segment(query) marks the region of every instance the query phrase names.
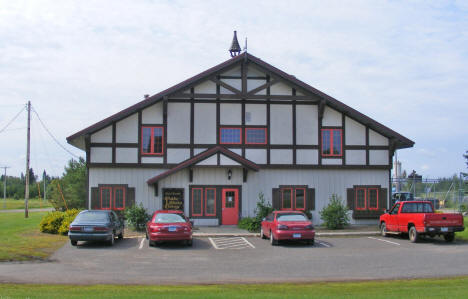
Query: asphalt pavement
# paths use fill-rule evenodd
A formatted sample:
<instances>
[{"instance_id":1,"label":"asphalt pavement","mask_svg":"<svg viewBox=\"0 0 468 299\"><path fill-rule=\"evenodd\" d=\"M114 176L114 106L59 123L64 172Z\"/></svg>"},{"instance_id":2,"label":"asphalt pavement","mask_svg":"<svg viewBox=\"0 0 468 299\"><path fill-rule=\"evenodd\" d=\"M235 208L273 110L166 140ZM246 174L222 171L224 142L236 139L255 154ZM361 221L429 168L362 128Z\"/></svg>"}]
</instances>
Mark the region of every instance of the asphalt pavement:
<instances>
[{"instance_id":1,"label":"asphalt pavement","mask_svg":"<svg viewBox=\"0 0 468 299\"><path fill-rule=\"evenodd\" d=\"M268 241L255 237L195 237L192 248L176 243L163 244L157 247L149 247L146 239L138 237L117 241L113 247L108 247L102 244L81 242L75 248L68 243L51 256L50 260L45 262L18 262L0 263L0 282L23 283L112 284L183 284L300 282L435 277L459 275L468 275L468 243L457 242L447 243L440 239L423 241L415 244L402 237L383 238L376 236L317 238L314 247L303 243L283 243L278 246L271 246Z\"/></svg>"}]
</instances>

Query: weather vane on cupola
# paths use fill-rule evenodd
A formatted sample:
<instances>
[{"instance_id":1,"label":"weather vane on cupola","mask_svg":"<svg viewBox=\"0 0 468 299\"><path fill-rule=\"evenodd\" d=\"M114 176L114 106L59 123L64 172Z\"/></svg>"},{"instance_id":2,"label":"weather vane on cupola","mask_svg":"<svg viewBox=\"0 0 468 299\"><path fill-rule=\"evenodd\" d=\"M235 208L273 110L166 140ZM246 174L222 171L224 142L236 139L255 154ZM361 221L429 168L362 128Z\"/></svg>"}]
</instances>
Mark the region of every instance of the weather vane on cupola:
<instances>
[{"instance_id":1,"label":"weather vane on cupola","mask_svg":"<svg viewBox=\"0 0 468 299\"><path fill-rule=\"evenodd\" d=\"M237 31L234 31L234 34L231 46L229 50L231 57L235 57L235 56L239 55L242 50L239 44L237 37ZM248 52L247 51L247 39L246 37L244 51Z\"/></svg>"}]
</instances>

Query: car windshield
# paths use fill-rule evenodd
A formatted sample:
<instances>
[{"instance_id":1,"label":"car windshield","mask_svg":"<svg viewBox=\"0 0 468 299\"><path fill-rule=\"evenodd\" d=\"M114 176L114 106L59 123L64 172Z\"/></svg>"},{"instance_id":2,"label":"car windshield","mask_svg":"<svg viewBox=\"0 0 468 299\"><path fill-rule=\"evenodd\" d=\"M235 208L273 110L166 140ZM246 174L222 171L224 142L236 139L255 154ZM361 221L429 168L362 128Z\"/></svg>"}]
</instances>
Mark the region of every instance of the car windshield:
<instances>
[{"instance_id":1,"label":"car windshield","mask_svg":"<svg viewBox=\"0 0 468 299\"><path fill-rule=\"evenodd\" d=\"M405 204L402 209L401 213L433 213L433 211L432 207L430 203L405 203Z\"/></svg>"},{"instance_id":2,"label":"car windshield","mask_svg":"<svg viewBox=\"0 0 468 299\"><path fill-rule=\"evenodd\" d=\"M166 213L158 213L155 218L154 223L183 223L187 221L182 217L182 216L178 214Z\"/></svg>"},{"instance_id":3,"label":"car windshield","mask_svg":"<svg viewBox=\"0 0 468 299\"><path fill-rule=\"evenodd\" d=\"M108 213L89 211L91 212L83 212L78 215L75 220L75 222L107 222L109 218L108 217Z\"/></svg>"},{"instance_id":4,"label":"car windshield","mask_svg":"<svg viewBox=\"0 0 468 299\"><path fill-rule=\"evenodd\" d=\"M295 214L278 214L277 219L277 221L306 221L308 220L304 215L300 214L293 213Z\"/></svg>"}]
</instances>

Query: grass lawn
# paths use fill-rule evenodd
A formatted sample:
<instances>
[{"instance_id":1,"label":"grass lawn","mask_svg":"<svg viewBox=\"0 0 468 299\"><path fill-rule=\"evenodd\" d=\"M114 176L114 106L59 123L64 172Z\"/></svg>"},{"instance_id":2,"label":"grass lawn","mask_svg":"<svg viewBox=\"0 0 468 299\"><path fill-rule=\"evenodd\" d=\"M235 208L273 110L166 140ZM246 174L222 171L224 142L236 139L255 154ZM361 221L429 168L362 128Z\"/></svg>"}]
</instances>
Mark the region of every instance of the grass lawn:
<instances>
[{"instance_id":1,"label":"grass lawn","mask_svg":"<svg viewBox=\"0 0 468 299\"><path fill-rule=\"evenodd\" d=\"M41 233L39 230L39 224L42 218L48 212L29 212L29 218L24 218L24 213L0 213L0 261L18 261L39 259L43 259L47 257L57 249L63 245L68 237Z\"/></svg>"},{"instance_id":2,"label":"grass lawn","mask_svg":"<svg viewBox=\"0 0 468 299\"><path fill-rule=\"evenodd\" d=\"M461 232L457 232L456 235L456 239L459 240L463 240L468 241L468 216L463 218L465 219L464 220L465 230Z\"/></svg>"},{"instance_id":3,"label":"grass lawn","mask_svg":"<svg viewBox=\"0 0 468 299\"><path fill-rule=\"evenodd\" d=\"M41 200L37 199L29 199L28 202L28 206L30 209L37 208L51 208L52 204L48 201ZM24 199L14 200L16 199L11 199L7 198L6 201L6 209L24 209ZM2 197L0 200L0 210L4 209L5 201Z\"/></svg>"},{"instance_id":4,"label":"grass lawn","mask_svg":"<svg viewBox=\"0 0 468 299\"><path fill-rule=\"evenodd\" d=\"M226 285L149 286L90 285L92 286L62 285L1 284L0 285L0 298L110 298L344 298L466 298L468 294L468 277L452 277L454 278L377 281L355 282L314 283L306 284L268 284L258 285L254 284Z\"/></svg>"}]
</instances>

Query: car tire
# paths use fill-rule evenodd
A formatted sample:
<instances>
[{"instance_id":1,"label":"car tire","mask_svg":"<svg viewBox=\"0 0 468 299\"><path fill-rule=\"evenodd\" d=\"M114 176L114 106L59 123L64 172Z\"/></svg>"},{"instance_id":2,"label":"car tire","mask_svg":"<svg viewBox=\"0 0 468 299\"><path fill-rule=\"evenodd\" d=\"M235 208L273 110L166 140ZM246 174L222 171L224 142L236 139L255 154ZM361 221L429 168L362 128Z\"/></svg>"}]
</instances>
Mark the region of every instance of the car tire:
<instances>
[{"instance_id":1,"label":"car tire","mask_svg":"<svg viewBox=\"0 0 468 299\"><path fill-rule=\"evenodd\" d=\"M314 239L309 239L308 241L307 239L307 244L310 245L314 245L315 242Z\"/></svg>"},{"instance_id":2,"label":"car tire","mask_svg":"<svg viewBox=\"0 0 468 299\"><path fill-rule=\"evenodd\" d=\"M75 240L71 240L71 245L73 246L77 246L77 241Z\"/></svg>"},{"instance_id":3,"label":"car tire","mask_svg":"<svg viewBox=\"0 0 468 299\"><path fill-rule=\"evenodd\" d=\"M380 232L382 237L386 237L388 234L387 235L386 223L384 222L382 222L380 226Z\"/></svg>"},{"instance_id":4,"label":"car tire","mask_svg":"<svg viewBox=\"0 0 468 299\"><path fill-rule=\"evenodd\" d=\"M146 232L145 235L146 240L148 240L149 239L148 232Z\"/></svg>"},{"instance_id":5,"label":"car tire","mask_svg":"<svg viewBox=\"0 0 468 299\"><path fill-rule=\"evenodd\" d=\"M187 240L186 243L186 245L191 247L193 244L193 240Z\"/></svg>"},{"instance_id":6,"label":"car tire","mask_svg":"<svg viewBox=\"0 0 468 299\"><path fill-rule=\"evenodd\" d=\"M409 232L409 240L413 243L414 243L418 242L419 238L419 234L416 229L415 226L411 226Z\"/></svg>"},{"instance_id":7,"label":"car tire","mask_svg":"<svg viewBox=\"0 0 468 299\"><path fill-rule=\"evenodd\" d=\"M122 230L121 232L118 236L118 239L121 240L124 238L124 233Z\"/></svg>"},{"instance_id":8,"label":"car tire","mask_svg":"<svg viewBox=\"0 0 468 299\"><path fill-rule=\"evenodd\" d=\"M149 243L149 247L154 247L154 242L150 240Z\"/></svg>"},{"instance_id":9,"label":"car tire","mask_svg":"<svg viewBox=\"0 0 468 299\"><path fill-rule=\"evenodd\" d=\"M449 234L444 234L444 238L446 242L453 242L455 237L455 234L453 233L447 233Z\"/></svg>"},{"instance_id":10,"label":"car tire","mask_svg":"<svg viewBox=\"0 0 468 299\"><path fill-rule=\"evenodd\" d=\"M263 228L261 228L260 235L261 239L266 239L266 236L264 234Z\"/></svg>"},{"instance_id":11,"label":"car tire","mask_svg":"<svg viewBox=\"0 0 468 299\"><path fill-rule=\"evenodd\" d=\"M270 243L273 247L274 246L278 245L278 240L275 239L273 234L270 230Z\"/></svg>"},{"instance_id":12,"label":"car tire","mask_svg":"<svg viewBox=\"0 0 468 299\"><path fill-rule=\"evenodd\" d=\"M115 241L115 236L113 232L109 241L108 240L108 245L111 246L113 246Z\"/></svg>"}]
</instances>

